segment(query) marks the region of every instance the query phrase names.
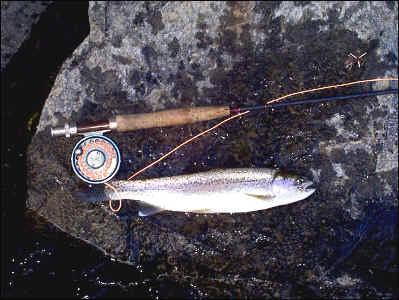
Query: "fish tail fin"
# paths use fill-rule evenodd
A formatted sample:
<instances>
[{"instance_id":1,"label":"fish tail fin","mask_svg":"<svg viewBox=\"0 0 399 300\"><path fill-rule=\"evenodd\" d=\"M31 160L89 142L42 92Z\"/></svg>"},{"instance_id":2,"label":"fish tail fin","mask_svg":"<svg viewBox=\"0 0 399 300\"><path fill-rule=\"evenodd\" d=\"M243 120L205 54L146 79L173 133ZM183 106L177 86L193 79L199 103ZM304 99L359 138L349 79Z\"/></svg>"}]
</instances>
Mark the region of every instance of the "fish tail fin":
<instances>
[{"instance_id":1,"label":"fish tail fin","mask_svg":"<svg viewBox=\"0 0 399 300\"><path fill-rule=\"evenodd\" d=\"M80 190L78 191L73 194L73 198L78 201L89 202L93 203L96 202L103 202L109 200L104 191L104 186L102 185L100 186L95 186L91 188L85 189L87 190Z\"/></svg>"}]
</instances>

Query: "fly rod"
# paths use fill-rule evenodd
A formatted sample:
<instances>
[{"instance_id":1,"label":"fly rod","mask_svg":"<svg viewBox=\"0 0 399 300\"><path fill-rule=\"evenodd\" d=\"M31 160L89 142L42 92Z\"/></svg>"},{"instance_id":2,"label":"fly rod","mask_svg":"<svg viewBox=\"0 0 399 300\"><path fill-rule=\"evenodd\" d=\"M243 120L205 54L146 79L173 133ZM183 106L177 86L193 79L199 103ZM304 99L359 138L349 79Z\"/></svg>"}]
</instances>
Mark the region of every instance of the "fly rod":
<instances>
[{"instance_id":1,"label":"fly rod","mask_svg":"<svg viewBox=\"0 0 399 300\"><path fill-rule=\"evenodd\" d=\"M214 106L191 108L174 109L150 113L133 114L123 115L117 115L107 120L75 124L71 124L67 123L62 127L51 128L51 136L57 136L64 135L67 137L77 134L86 136L78 141L72 152L71 159L72 168L76 175L82 180L90 184L98 184L105 183L110 180L115 176L119 169L121 161L121 154L116 144L110 139L104 136L103 133L111 131L116 131L121 132L148 128L172 126L198 122L229 116L228 118L220 122L214 126L200 133L179 145L157 160L128 178L132 178L166 157L184 145L230 120L253 111L284 106L315 103L388 94L397 94L399 89L366 92L348 95L300 100L287 102L278 102L288 97L325 89L340 87L361 83L388 80L398 80L395 78L376 78L316 88L297 92L274 99L261 106L244 107Z\"/></svg>"},{"instance_id":2,"label":"fly rod","mask_svg":"<svg viewBox=\"0 0 399 300\"><path fill-rule=\"evenodd\" d=\"M112 131L122 132L149 128L174 126L210 120L232 115L245 111L266 110L264 109L303 104L318 103L340 100L389 94L398 94L398 89L388 89L390 90L373 91L347 95L319 98L315 98L286 102L272 103L264 105L247 107L213 106L173 109L150 113L131 114L123 115L117 115L108 120L74 124L65 123L64 127L51 128L51 135L54 136L64 135L68 137L75 134L102 133Z\"/></svg>"}]
</instances>

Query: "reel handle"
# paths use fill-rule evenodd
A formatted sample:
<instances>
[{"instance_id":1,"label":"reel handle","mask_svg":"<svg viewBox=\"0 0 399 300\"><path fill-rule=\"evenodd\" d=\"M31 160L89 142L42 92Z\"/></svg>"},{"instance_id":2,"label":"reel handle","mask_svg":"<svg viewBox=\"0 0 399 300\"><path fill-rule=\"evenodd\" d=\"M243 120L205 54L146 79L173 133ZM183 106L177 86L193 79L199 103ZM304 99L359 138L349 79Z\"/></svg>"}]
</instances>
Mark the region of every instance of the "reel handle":
<instances>
[{"instance_id":1,"label":"reel handle","mask_svg":"<svg viewBox=\"0 0 399 300\"><path fill-rule=\"evenodd\" d=\"M116 131L126 131L158 127L163 127L187 124L219 118L230 115L230 110L229 106L206 106L208 107L185 108L168 110L150 113L133 114L125 115L118 115L115 117L116 123Z\"/></svg>"}]
</instances>

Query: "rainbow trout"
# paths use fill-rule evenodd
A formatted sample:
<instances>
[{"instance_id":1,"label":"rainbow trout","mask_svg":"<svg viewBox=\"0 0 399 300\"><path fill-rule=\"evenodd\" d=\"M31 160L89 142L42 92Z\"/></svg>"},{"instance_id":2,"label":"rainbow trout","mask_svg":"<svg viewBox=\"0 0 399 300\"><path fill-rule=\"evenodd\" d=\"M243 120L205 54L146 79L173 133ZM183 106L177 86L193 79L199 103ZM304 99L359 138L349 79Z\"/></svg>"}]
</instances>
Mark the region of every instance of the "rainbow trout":
<instances>
[{"instance_id":1,"label":"rainbow trout","mask_svg":"<svg viewBox=\"0 0 399 300\"><path fill-rule=\"evenodd\" d=\"M82 201L95 202L123 199L138 200L144 204L139 211L139 216L147 216L165 210L183 212L208 213L238 213L262 210L299 201L308 197L316 190L311 187L313 183L298 176L281 173L277 170L264 168L243 168L239 169L230 169L216 170L185 175L130 181L123 180L109 182L118 192L108 187L98 193L79 193L74 196Z\"/></svg>"}]
</instances>

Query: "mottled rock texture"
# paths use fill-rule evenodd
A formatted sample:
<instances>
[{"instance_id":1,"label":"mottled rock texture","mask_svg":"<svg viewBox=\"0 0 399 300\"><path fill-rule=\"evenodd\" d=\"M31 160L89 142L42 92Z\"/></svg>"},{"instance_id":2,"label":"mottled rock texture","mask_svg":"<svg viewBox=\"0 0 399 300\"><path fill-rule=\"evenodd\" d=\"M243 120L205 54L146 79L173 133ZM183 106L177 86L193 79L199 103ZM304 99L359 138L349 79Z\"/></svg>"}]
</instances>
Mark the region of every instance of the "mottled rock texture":
<instances>
[{"instance_id":1,"label":"mottled rock texture","mask_svg":"<svg viewBox=\"0 0 399 300\"><path fill-rule=\"evenodd\" d=\"M32 25L37 22L41 14L53 1L1 1L1 69L3 69L12 57L18 50L23 41L29 36Z\"/></svg>"},{"instance_id":2,"label":"mottled rock texture","mask_svg":"<svg viewBox=\"0 0 399 300\"><path fill-rule=\"evenodd\" d=\"M71 194L85 185L73 174L70 164L71 151L79 138L50 137L50 126L62 125L67 120L100 120L115 114L148 112L165 109L206 105L259 105L270 99L299 90L375 77L397 77L398 6L395 2L89 2L90 34L65 62L43 109L37 133L29 149L29 207L66 232L97 247L118 260L134 265L155 266L155 278L167 278L196 285L202 296L264 296L287 297L313 293L315 297L354 297L383 294L375 280L352 271L363 264L376 273L397 277L397 257L390 254L370 262L367 255L353 267L345 269L346 260L366 238L361 223L383 231L391 225L370 225L370 215L381 216L372 207L389 211L397 206L398 181L397 142L397 96L382 96L316 105L303 105L260 113L230 122L220 129L183 148L162 163L149 169L141 178L175 175L217 168L240 167L278 167L285 171L309 176L316 182L317 192L309 199L287 206L253 213L232 215L202 215L178 213L166 213L147 218L137 218L134 202L125 201L118 216L111 213L106 205L97 205L75 201ZM158 128L126 133L109 134L121 150L123 161L117 178L122 179L154 160L190 136L210 126L214 121L172 128ZM320 92L319 97L398 86L396 82L382 82ZM348 53L358 56L366 52L361 65L347 66ZM398 231L383 242L396 251L394 244ZM331 275L332 265L340 277ZM344 244L347 251L339 251Z\"/></svg>"}]
</instances>

